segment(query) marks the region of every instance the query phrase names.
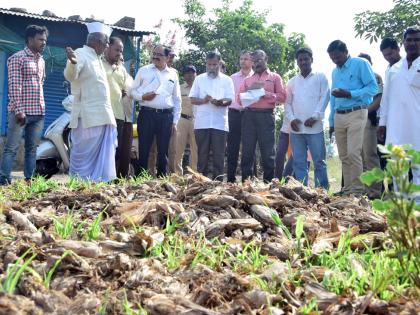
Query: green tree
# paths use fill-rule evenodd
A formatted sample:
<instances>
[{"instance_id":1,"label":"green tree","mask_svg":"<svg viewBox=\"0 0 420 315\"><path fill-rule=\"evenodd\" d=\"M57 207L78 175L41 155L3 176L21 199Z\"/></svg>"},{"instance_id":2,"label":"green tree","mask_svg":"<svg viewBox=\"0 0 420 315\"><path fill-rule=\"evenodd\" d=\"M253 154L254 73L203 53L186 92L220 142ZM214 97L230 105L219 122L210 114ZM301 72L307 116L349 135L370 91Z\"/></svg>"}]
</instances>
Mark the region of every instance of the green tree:
<instances>
[{"instance_id":1,"label":"green tree","mask_svg":"<svg viewBox=\"0 0 420 315\"><path fill-rule=\"evenodd\" d=\"M218 49L227 65L227 73L231 74L238 71L238 63L240 51L262 49L267 53L270 69L277 72L287 79L296 72L294 53L300 47L305 45L305 36L300 33L292 33L288 38L284 34L284 24L278 23L268 25L266 18L268 11L259 12L254 10L252 0L245 0L239 8L231 10L231 0L224 0L222 6L212 11L213 14L209 17L203 4L198 0L184 0L185 19L178 18L173 20L185 31L186 41L193 48L181 52L180 57L176 64L178 68L188 63L197 65L199 73L205 70L204 59L206 52Z\"/></svg>"},{"instance_id":2,"label":"green tree","mask_svg":"<svg viewBox=\"0 0 420 315\"><path fill-rule=\"evenodd\" d=\"M354 19L355 23L354 29L358 37L370 40L371 43L376 42L387 36L393 37L397 39L402 39L405 29L411 26L418 25L420 18L420 0L394 0L394 8L386 12L367 11L357 14Z\"/></svg>"}]
</instances>

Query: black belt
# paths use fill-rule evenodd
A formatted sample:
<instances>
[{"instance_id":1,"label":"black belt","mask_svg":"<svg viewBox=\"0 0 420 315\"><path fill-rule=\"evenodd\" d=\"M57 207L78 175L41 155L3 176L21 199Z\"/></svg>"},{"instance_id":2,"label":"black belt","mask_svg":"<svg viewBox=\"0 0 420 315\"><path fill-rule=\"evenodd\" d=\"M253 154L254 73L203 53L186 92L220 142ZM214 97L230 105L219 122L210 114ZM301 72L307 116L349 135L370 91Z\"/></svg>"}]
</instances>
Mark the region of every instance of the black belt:
<instances>
[{"instance_id":1,"label":"black belt","mask_svg":"<svg viewBox=\"0 0 420 315\"><path fill-rule=\"evenodd\" d=\"M141 106L140 109L141 110L151 111L157 113L171 113L173 112L173 108L162 109L158 109L144 106Z\"/></svg>"},{"instance_id":2,"label":"black belt","mask_svg":"<svg viewBox=\"0 0 420 315\"><path fill-rule=\"evenodd\" d=\"M181 115L180 116L185 119L190 120L194 117L192 116L191 116L181 113Z\"/></svg>"},{"instance_id":3,"label":"black belt","mask_svg":"<svg viewBox=\"0 0 420 315\"><path fill-rule=\"evenodd\" d=\"M345 114L355 111L363 109L365 109L369 106L365 105L361 105L363 106L355 106L349 109L340 110L336 110L336 113L341 114Z\"/></svg>"},{"instance_id":4,"label":"black belt","mask_svg":"<svg viewBox=\"0 0 420 315\"><path fill-rule=\"evenodd\" d=\"M241 110L234 108L229 108L229 111L238 112L240 113L244 111L242 110Z\"/></svg>"},{"instance_id":5,"label":"black belt","mask_svg":"<svg viewBox=\"0 0 420 315\"><path fill-rule=\"evenodd\" d=\"M271 113L273 113L273 109L263 108L250 108L248 107L244 109L245 111L252 112Z\"/></svg>"}]
</instances>

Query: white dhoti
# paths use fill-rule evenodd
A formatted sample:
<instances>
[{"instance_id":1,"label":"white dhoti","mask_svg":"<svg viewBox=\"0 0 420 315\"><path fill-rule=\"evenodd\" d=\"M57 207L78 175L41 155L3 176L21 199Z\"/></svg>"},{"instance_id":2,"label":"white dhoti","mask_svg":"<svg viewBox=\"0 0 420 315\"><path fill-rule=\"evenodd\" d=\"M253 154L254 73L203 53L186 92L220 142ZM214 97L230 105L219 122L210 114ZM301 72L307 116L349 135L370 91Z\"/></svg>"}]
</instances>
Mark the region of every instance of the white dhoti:
<instances>
[{"instance_id":1,"label":"white dhoti","mask_svg":"<svg viewBox=\"0 0 420 315\"><path fill-rule=\"evenodd\" d=\"M70 154L70 175L82 179L98 182L102 181L107 182L116 178L115 155L117 144L117 130L115 126L111 125L106 125L88 128L83 128L79 118L78 127L71 130L71 136L72 146Z\"/></svg>"}]
</instances>

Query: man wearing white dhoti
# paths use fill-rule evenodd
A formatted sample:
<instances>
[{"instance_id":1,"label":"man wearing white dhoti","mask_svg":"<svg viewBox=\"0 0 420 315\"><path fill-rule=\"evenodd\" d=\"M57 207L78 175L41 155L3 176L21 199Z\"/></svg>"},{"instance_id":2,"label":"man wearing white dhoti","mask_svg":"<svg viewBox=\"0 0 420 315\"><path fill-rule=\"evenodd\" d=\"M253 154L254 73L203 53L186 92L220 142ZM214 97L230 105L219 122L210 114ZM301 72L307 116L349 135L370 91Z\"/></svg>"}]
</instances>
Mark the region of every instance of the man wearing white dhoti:
<instances>
[{"instance_id":1,"label":"man wearing white dhoti","mask_svg":"<svg viewBox=\"0 0 420 315\"><path fill-rule=\"evenodd\" d=\"M95 181L109 181L116 178L115 160L115 152L117 144L117 136L116 123L111 105L110 94L106 72L101 60L101 56L108 45L109 37L112 31L110 27L98 22L86 24L89 32L86 45L74 51L69 47L66 48L68 60L64 73L65 78L70 81L74 102L72 109L70 122L72 146L70 154L70 175L80 178Z\"/></svg>"},{"instance_id":2,"label":"man wearing white dhoti","mask_svg":"<svg viewBox=\"0 0 420 315\"><path fill-rule=\"evenodd\" d=\"M390 68L385 87L381 104L380 118L378 134L379 139L384 137L386 131L386 144L392 144L397 145L408 144L412 145L414 149L420 150L420 126L419 122L420 114L420 27L412 27L405 30L403 43L406 51L406 58L404 58ZM412 165L413 181L416 184L420 184L420 169L419 165Z\"/></svg>"}]
</instances>

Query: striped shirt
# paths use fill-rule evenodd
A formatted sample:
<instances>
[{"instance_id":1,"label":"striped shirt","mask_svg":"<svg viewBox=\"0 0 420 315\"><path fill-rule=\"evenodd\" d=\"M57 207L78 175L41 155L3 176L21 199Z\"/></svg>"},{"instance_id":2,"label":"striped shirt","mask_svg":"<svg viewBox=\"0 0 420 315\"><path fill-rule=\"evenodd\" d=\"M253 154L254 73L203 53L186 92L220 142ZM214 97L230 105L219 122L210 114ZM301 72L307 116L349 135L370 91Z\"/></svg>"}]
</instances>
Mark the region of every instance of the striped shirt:
<instances>
[{"instance_id":1,"label":"striped shirt","mask_svg":"<svg viewBox=\"0 0 420 315\"><path fill-rule=\"evenodd\" d=\"M24 113L27 115L45 115L45 106L43 90L43 85L45 77L45 63L43 57L39 54L34 54L27 46L25 49L17 52L8 59L8 76L9 98L8 111L16 114L20 113Z\"/></svg>"}]
</instances>

